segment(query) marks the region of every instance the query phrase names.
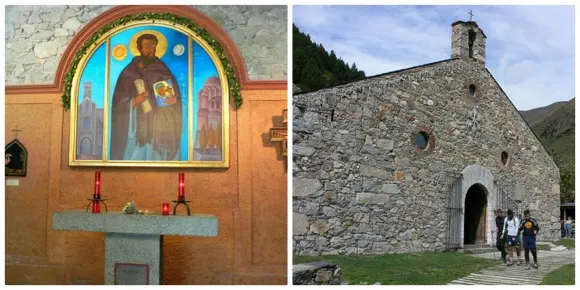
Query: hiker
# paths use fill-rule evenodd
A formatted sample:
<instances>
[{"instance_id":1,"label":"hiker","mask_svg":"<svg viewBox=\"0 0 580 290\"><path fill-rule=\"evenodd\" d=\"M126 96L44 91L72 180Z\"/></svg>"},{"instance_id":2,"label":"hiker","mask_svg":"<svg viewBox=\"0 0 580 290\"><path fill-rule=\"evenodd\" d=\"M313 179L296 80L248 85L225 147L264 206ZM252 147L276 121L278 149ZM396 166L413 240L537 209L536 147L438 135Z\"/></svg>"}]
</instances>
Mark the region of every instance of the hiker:
<instances>
[{"instance_id":1,"label":"hiker","mask_svg":"<svg viewBox=\"0 0 580 290\"><path fill-rule=\"evenodd\" d=\"M519 245L520 245L520 240L518 234L519 218L515 217L512 209L508 209L507 216L504 220L503 233L501 237L502 239L507 236L508 247L508 251L509 259L505 266L510 266L514 264L513 257L513 248L516 247L517 261L517 265L520 266L522 261L521 258L521 253Z\"/></svg>"},{"instance_id":2,"label":"hiker","mask_svg":"<svg viewBox=\"0 0 580 290\"><path fill-rule=\"evenodd\" d=\"M561 234L561 238L564 238L566 236L565 223L563 219L560 219L560 226Z\"/></svg>"},{"instance_id":3,"label":"hiker","mask_svg":"<svg viewBox=\"0 0 580 290\"><path fill-rule=\"evenodd\" d=\"M566 231L566 236L567 238L571 238L571 232L572 220L570 216L569 216L567 220L565 225Z\"/></svg>"},{"instance_id":4,"label":"hiker","mask_svg":"<svg viewBox=\"0 0 580 290\"><path fill-rule=\"evenodd\" d=\"M520 225L518 229L518 233L523 230L523 245L525 252L525 263L524 270L530 270L529 257L529 253L531 250L534 261L533 268L537 269L538 267L537 259L536 242L536 236L539 231L539 226L536 220L531 217L529 208L524 211L524 216L525 218Z\"/></svg>"},{"instance_id":5,"label":"hiker","mask_svg":"<svg viewBox=\"0 0 580 290\"><path fill-rule=\"evenodd\" d=\"M505 218L501 209L497 209L496 214L495 222L496 224L496 229L493 231L496 232L496 248L501 252L501 256L504 264L505 262L506 264L507 257L507 253L505 247L505 239L502 239L503 228L504 222L504 218Z\"/></svg>"}]
</instances>

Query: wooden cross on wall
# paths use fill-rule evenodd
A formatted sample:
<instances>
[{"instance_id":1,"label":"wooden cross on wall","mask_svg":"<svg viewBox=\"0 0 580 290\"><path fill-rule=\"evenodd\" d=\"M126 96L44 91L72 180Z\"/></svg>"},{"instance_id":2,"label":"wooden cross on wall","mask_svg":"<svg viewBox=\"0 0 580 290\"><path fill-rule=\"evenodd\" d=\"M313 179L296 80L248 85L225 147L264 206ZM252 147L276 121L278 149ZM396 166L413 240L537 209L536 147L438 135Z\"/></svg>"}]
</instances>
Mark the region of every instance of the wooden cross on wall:
<instances>
[{"instance_id":1,"label":"wooden cross on wall","mask_svg":"<svg viewBox=\"0 0 580 290\"><path fill-rule=\"evenodd\" d=\"M16 128L17 129L13 129L10 131L16 132L15 135L15 139L17 139L18 133L24 131L20 128L19 128L18 124Z\"/></svg>"},{"instance_id":2,"label":"wooden cross on wall","mask_svg":"<svg viewBox=\"0 0 580 290\"><path fill-rule=\"evenodd\" d=\"M281 142L282 144L282 156L287 156L287 135L288 137L287 128L287 110L283 110L282 114L283 122L283 126L285 127L274 127L270 129L270 134L271 142Z\"/></svg>"}]
</instances>

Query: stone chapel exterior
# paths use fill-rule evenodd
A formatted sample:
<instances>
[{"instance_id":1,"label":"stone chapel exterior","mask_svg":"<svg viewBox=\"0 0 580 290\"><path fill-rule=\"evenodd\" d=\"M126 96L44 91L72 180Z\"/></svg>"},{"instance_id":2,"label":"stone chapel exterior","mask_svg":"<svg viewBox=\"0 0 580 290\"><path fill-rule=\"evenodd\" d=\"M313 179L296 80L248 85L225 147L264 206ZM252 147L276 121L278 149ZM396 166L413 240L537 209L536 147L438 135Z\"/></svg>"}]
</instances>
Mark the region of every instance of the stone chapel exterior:
<instances>
[{"instance_id":1,"label":"stone chapel exterior","mask_svg":"<svg viewBox=\"0 0 580 290\"><path fill-rule=\"evenodd\" d=\"M494 210L512 208L519 215L528 207L540 225L539 240L556 240L559 232L559 168L485 66L485 35L475 22L458 21L452 24L452 54L450 59L375 76L330 88L293 95L293 247L295 254L312 255L327 254L374 254L457 249L470 244L495 244Z\"/></svg>"}]
</instances>

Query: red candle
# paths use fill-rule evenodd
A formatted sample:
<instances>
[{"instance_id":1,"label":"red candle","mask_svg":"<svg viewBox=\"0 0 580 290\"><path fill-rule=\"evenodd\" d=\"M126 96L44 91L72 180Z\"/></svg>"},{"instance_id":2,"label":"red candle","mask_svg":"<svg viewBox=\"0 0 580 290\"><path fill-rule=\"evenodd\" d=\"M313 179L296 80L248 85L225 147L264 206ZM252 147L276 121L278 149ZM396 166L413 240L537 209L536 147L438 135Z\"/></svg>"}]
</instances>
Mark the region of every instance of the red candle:
<instances>
[{"instance_id":1,"label":"red candle","mask_svg":"<svg viewBox=\"0 0 580 290\"><path fill-rule=\"evenodd\" d=\"M165 216L169 215L169 203L163 203L162 210L162 214Z\"/></svg>"},{"instance_id":2,"label":"red candle","mask_svg":"<svg viewBox=\"0 0 580 290\"><path fill-rule=\"evenodd\" d=\"M93 202L92 207L92 213L100 213L100 203L98 202Z\"/></svg>"},{"instance_id":3,"label":"red candle","mask_svg":"<svg viewBox=\"0 0 580 290\"><path fill-rule=\"evenodd\" d=\"M182 198L184 197L184 173L179 173L179 184L178 182L179 190L179 197Z\"/></svg>"},{"instance_id":4,"label":"red candle","mask_svg":"<svg viewBox=\"0 0 580 290\"><path fill-rule=\"evenodd\" d=\"M102 172L99 171L95 172L95 183L94 194L99 195L100 195L100 190L101 186L100 181L101 177L101 173Z\"/></svg>"}]
</instances>

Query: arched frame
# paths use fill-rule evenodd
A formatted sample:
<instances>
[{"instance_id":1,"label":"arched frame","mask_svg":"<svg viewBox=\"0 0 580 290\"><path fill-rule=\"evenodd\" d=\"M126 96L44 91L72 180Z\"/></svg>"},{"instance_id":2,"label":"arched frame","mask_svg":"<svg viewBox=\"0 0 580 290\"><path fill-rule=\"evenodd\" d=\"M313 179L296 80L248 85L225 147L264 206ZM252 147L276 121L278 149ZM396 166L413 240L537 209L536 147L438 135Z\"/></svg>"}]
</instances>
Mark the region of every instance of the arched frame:
<instances>
[{"instance_id":1,"label":"arched frame","mask_svg":"<svg viewBox=\"0 0 580 290\"><path fill-rule=\"evenodd\" d=\"M73 79L71 93L71 129L69 151L69 166L112 166L135 167L229 167L229 104L230 94L227 77L223 66L215 52L206 41L184 26L164 20L152 19L132 21L122 26L113 28L103 35L88 49L86 54L81 58ZM110 83L111 62L113 58L111 40L116 36L126 31L143 27L164 29L177 31L187 37L187 96L181 96L180 111L181 127L178 153L160 155L156 157L150 158L151 154L147 153L147 157L136 157L126 153L129 149L124 149L125 154L120 158L112 158L111 154L113 145L111 139L116 134L111 134L113 126L111 115L113 87ZM102 156L80 156L77 152L77 140L82 137L78 129L79 108L81 92L86 85L81 83L84 72L92 58L103 45L105 46L104 102L102 114L103 124ZM195 146L200 143L199 136L208 136L195 131L200 127L194 118L199 116L194 111L194 101L193 74L194 58L193 51L196 44L205 52L215 67L221 91L221 118L219 122L220 133L210 133L212 137L219 141L220 148L215 148L210 152L196 153ZM131 46L128 42L125 49L125 55L130 55ZM166 47L166 53L171 53L172 47ZM182 84L174 84L181 90ZM187 115L186 119L182 114L184 110ZM219 152L219 156L214 156L215 152ZM171 160L168 156L175 156ZM148 150L152 152L158 152L155 150ZM148 88L153 88L150 83ZM203 127L204 133L207 127ZM209 131L214 132L212 127Z\"/></svg>"},{"instance_id":2,"label":"arched frame","mask_svg":"<svg viewBox=\"0 0 580 290\"><path fill-rule=\"evenodd\" d=\"M494 177L492 173L488 168L478 165L469 165L462 170L463 178L461 194L461 203L462 213L460 225L461 239L461 245L464 245L464 238L465 208L465 202L468 191L472 186L476 185L480 186L481 190L486 194L487 203L486 216L486 227L485 232L486 237L485 240L487 244L494 244L494 241L492 237L492 233L495 217L493 213L493 205L497 204L497 195L495 192L494 181Z\"/></svg>"}]
</instances>

